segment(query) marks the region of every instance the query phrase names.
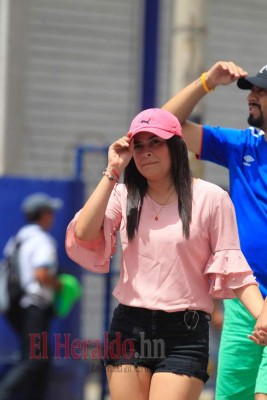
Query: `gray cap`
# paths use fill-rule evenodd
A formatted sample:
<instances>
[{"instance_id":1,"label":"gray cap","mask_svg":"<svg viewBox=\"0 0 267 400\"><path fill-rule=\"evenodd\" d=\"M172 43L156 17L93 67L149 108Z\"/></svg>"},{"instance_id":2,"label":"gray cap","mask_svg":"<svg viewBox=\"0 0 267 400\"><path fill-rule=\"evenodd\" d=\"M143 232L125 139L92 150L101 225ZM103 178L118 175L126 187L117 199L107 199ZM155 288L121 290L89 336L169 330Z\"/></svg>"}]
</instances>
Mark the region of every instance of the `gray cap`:
<instances>
[{"instance_id":1,"label":"gray cap","mask_svg":"<svg viewBox=\"0 0 267 400\"><path fill-rule=\"evenodd\" d=\"M34 213L40 211L38 210L46 209L54 211L60 209L63 205L63 201L59 198L54 198L45 193L39 192L41 193L35 193L26 197L23 201L21 207L22 211L26 214Z\"/></svg>"},{"instance_id":2,"label":"gray cap","mask_svg":"<svg viewBox=\"0 0 267 400\"><path fill-rule=\"evenodd\" d=\"M253 85L263 89L267 89L267 64L260 69L260 71L254 76L250 76L243 78L239 78L237 81L237 85L240 89L247 90L251 90Z\"/></svg>"}]
</instances>

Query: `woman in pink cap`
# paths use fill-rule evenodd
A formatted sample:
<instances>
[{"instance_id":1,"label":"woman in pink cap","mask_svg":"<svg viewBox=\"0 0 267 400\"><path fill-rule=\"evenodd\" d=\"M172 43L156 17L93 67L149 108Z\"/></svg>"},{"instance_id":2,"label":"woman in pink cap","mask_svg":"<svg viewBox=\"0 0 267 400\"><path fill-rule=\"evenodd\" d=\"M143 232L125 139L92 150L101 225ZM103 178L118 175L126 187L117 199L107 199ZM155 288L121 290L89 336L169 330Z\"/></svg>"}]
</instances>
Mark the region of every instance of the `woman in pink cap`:
<instances>
[{"instance_id":1,"label":"woman in pink cap","mask_svg":"<svg viewBox=\"0 0 267 400\"><path fill-rule=\"evenodd\" d=\"M160 400L164 398L171 400L197 400L208 377L207 370L209 351L209 322L213 307L213 298L226 298L238 296L254 317L259 315L263 304L263 300L251 271L240 249L234 209L227 193L217 186L199 179L192 178L190 174L188 156L179 121L167 111L160 109L148 109L137 115L132 122L129 133L111 145L108 154L108 165L99 184L82 209L75 217L67 229L66 246L68 255L81 266L97 273L108 273L111 256L116 252L116 233L120 233L122 250L120 276L113 294L120 304L115 308L108 336L109 341L103 361L106 369L112 400ZM123 184L117 184L123 172Z\"/></svg>"}]
</instances>

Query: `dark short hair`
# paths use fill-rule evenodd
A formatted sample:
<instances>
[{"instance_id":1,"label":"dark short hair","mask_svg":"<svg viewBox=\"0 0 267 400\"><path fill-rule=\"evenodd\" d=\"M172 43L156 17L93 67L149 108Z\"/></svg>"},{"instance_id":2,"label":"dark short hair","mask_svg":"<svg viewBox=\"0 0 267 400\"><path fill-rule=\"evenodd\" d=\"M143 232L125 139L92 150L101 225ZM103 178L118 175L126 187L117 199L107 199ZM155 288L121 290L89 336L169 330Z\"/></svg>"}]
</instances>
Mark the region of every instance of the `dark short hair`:
<instances>
[{"instance_id":1,"label":"dark short hair","mask_svg":"<svg viewBox=\"0 0 267 400\"><path fill-rule=\"evenodd\" d=\"M50 208L46 207L42 207L44 208L41 208L32 212L30 212L24 213L25 218L27 222L32 223L39 221L40 218L43 213L47 212L54 213L55 211Z\"/></svg>"}]
</instances>

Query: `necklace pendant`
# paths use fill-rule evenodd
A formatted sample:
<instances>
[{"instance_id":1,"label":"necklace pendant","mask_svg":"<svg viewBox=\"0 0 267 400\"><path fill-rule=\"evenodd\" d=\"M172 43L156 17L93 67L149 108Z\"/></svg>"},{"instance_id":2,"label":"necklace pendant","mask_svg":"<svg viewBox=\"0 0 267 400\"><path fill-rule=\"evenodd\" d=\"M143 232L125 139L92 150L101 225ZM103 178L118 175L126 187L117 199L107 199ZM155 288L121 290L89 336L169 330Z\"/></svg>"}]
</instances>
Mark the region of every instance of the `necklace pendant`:
<instances>
[{"instance_id":1,"label":"necklace pendant","mask_svg":"<svg viewBox=\"0 0 267 400\"><path fill-rule=\"evenodd\" d=\"M155 216L155 221L158 221L159 217L158 219L158 216Z\"/></svg>"}]
</instances>

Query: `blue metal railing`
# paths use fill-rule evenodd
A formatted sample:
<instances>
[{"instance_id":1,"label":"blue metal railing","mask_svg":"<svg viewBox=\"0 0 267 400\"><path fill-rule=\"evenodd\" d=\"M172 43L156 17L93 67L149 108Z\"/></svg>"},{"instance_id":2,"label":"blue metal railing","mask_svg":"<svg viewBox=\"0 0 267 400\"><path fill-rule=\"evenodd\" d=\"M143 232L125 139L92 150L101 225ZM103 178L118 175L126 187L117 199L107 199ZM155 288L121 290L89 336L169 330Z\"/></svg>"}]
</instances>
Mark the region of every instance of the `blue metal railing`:
<instances>
[{"instance_id":1,"label":"blue metal railing","mask_svg":"<svg viewBox=\"0 0 267 400\"><path fill-rule=\"evenodd\" d=\"M158 61L159 37L160 2L160 0L146 0L144 6L143 35L143 49L142 62L143 68L142 75L142 88L141 109L143 109L155 107L157 94L157 83Z\"/></svg>"},{"instance_id":2,"label":"blue metal railing","mask_svg":"<svg viewBox=\"0 0 267 400\"><path fill-rule=\"evenodd\" d=\"M98 153L102 155L106 155L108 151L108 145L101 146L99 145L81 145L76 148L75 161L75 169L74 174L75 172L75 178L78 180L83 180L84 176L83 175L83 160L85 153L89 153L93 154Z\"/></svg>"}]
</instances>

